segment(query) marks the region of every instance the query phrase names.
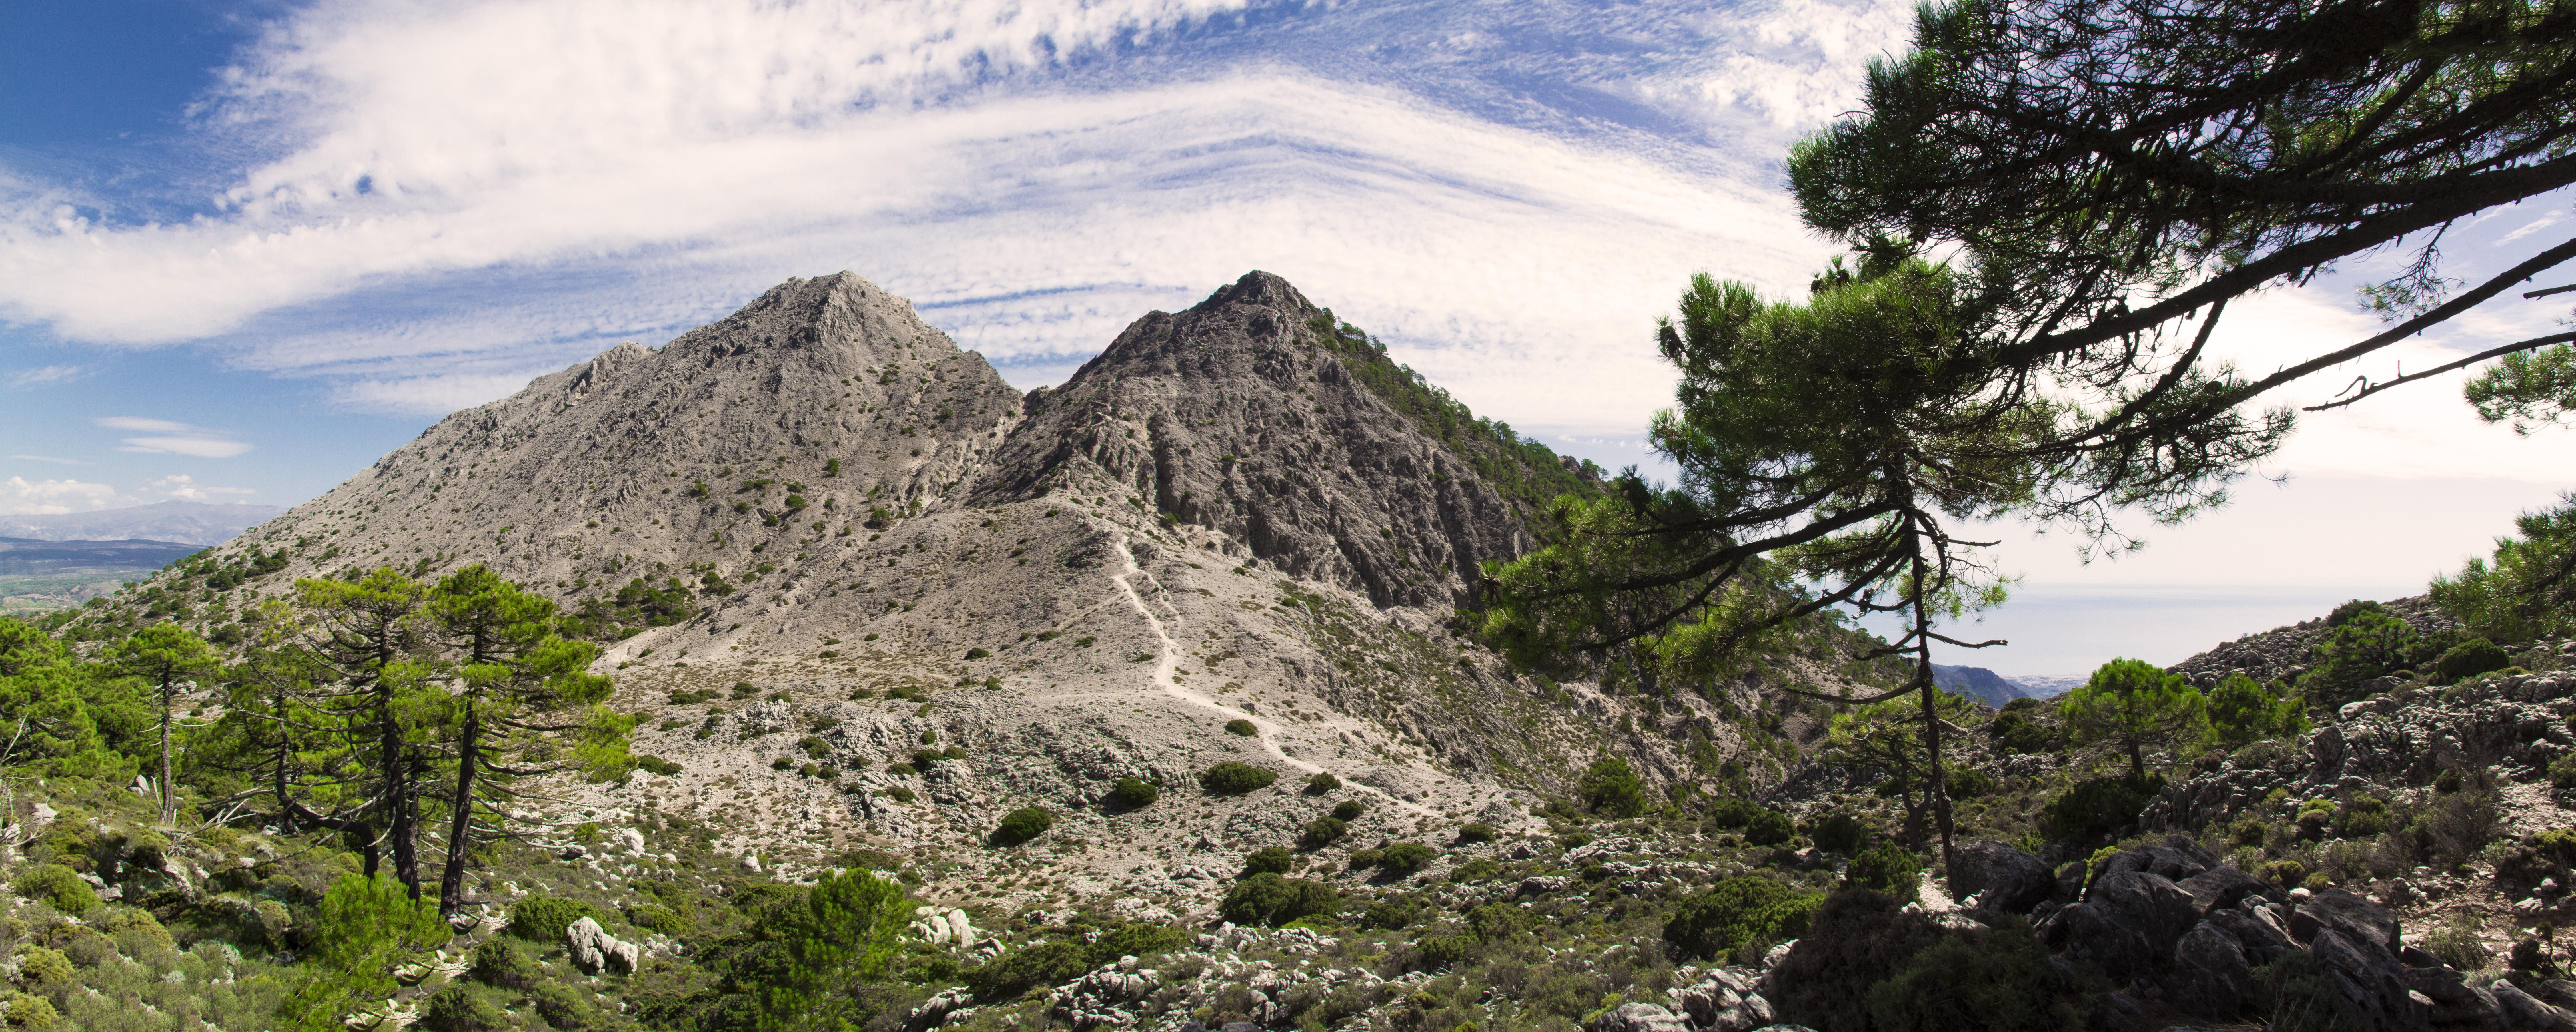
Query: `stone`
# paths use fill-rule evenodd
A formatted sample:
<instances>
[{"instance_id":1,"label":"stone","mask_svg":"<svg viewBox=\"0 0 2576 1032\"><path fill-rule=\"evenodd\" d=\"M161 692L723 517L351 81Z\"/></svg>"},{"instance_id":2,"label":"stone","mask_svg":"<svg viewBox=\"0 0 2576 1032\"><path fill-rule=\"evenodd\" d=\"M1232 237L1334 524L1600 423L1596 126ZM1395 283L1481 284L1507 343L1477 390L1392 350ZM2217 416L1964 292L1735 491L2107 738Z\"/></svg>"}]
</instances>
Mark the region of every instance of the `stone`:
<instances>
[{"instance_id":1,"label":"stone","mask_svg":"<svg viewBox=\"0 0 2576 1032\"><path fill-rule=\"evenodd\" d=\"M2071 902L2079 899L2085 887L2087 875L2087 864L2081 860L2062 865L2057 871L2055 888L2052 898L2060 903Z\"/></svg>"},{"instance_id":2,"label":"stone","mask_svg":"<svg viewBox=\"0 0 2576 1032\"><path fill-rule=\"evenodd\" d=\"M2268 885L2235 867L2217 866L2177 881L2176 885L2195 899L2204 916L2223 910L2237 907L2249 898L2257 898L2266 895Z\"/></svg>"},{"instance_id":3,"label":"stone","mask_svg":"<svg viewBox=\"0 0 2576 1032\"><path fill-rule=\"evenodd\" d=\"M2391 952L2381 948L2376 942L2352 938L2336 928L2320 927L2309 942L2309 952L2330 982L2379 1029L2418 1029L2427 1027L2430 1000L2414 990Z\"/></svg>"},{"instance_id":4,"label":"stone","mask_svg":"<svg viewBox=\"0 0 2576 1032\"><path fill-rule=\"evenodd\" d=\"M2267 965L2299 947L2282 922L2266 908L2224 910L2210 916L2208 923L2235 936L2249 963L2256 966Z\"/></svg>"},{"instance_id":5,"label":"stone","mask_svg":"<svg viewBox=\"0 0 2576 1032\"><path fill-rule=\"evenodd\" d=\"M2400 949L2400 922L2389 911L2355 894L2339 889L2326 889L2293 909L2288 925L2291 934L2301 939L2312 939L2319 929L2330 927L2357 941L2368 941L2392 956Z\"/></svg>"},{"instance_id":6,"label":"stone","mask_svg":"<svg viewBox=\"0 0 2576 1032\"><path fill-rule=\"evenodd\" d=\"M2144 931L2111 915L2106 909L2088 902L2073 904L2058 911L2046 930L2046 940L2051 946L2062 948L2067 959L2097 966L2117 982L2125 982L2149 971L2161 953L2150 941Z\"/></svg>"},{"instance_id":7,"label":"stone","mask_svg":"<svg viewBox=\"0 0 2576 1032\"><path fill-rule=\"evenodd\" d=\"M2173 969L2165 982L2168 998L2187 1013L2200 1018L2218 1021L2233 1020L2255 989L2251 967L2238 937L2205 920L2178 941L2173 956Z\"/></svg>"},{"instance_id":8,"label":"stone","mask_svg":"<svg viewBox=\"0 0 2576 1032\"><path fill-rule=\"evenodd\" d=\"M2155 957L2168 955L2174 943L2202 919L2198 901L2164 876L2144 871L2117 871L2097 880L2086 893L2086 906L2112 921L2137 930Z\"/></svg>"},{"instance_id":9,"label":"stone","mask_svg":"<svg viewBox=\"0 0 2576 1032\"><path fill-rule=\"evenodd\" d=\"M1698 1025L1706 1026L1714 1023L1720 1013L1738 1006L1742 1000L1742 992L1713 977L1692 986L1673 990L1671 995L1676 1005Z\"/></svg>"},{"instance_id":10,"label":"stone","mask_svg":"<svg viewBox=\"0 0 2576 1032\"><path fill-rule=\"evenodd\" d=\"M1661 1005L1628 1002L1598 1016L1591 1025L1592 1032L1691 1032L1690 1024Z\"/></svg>"},{"instance_id":11,"label":"stone","mask_svg":"<svg viewBox=\"0 0 2576 1032\"><path fill-rule=\"evenodd\" d=\"M2008 913L2027 914L2056 890L2055 876L2039 858L2002 842L1985 839L1969 839L1956 845L1956 859L1950 870L1950 890L1953 897L1963 899L1973 895L1979 897L1979 909Z\"/></svg>"},{"instance_id":12,"label":"stone","mask_svg":"<svg viewBox=\"0 0 2576 1032\"><path fill-rule=\"evenodd\" d=\"M2507 980L2499 979L2488 988L2508 1028L2516 1029L2533 1029L2551 1032L2576 1032L2576 1019L2567 1011L2526 994Z\"/></svg>"},{"instance_id":13,"label":"stone","mask_svg":"<svg viewBox=\"0 0 2576 1032\"><path fill-rule=\"evenodd\" d=\"M566 930L566 945L571 960L585 973L595 975L607 971L631 975L637 968L641 951L638 944L623 941L610 936L595 919L585 916L573 922Z\"/></svg>"},{"instance_id":14,"label":"stone","mask_svg":"<svg viewBox=\"0 0 2576 1032\"><path fill-rule=\"evenodd\" d=\"M2465 973L2445 968L2410 968L2403 973L2410 988L2433 1003L2427 1020L2436 1028L2494 1028L2502 1023L2502 1015L2499 1004L2492 992L2469 984Z\"/></svg>"}]
</instances>

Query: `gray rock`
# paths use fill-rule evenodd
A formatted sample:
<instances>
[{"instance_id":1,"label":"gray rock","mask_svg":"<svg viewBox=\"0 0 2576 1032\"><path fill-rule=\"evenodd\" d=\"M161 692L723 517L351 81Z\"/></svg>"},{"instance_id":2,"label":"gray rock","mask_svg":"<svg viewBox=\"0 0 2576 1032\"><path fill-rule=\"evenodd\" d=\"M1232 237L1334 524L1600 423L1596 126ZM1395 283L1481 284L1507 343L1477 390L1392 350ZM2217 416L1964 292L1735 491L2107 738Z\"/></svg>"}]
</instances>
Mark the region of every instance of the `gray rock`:
<instances>
[{"instance_id":1,"label":"gray rock","mask_svg":"<svg viewBox=\"0 0 2576 1032\"><path fill-rule=\"evenodd\" d=\"M2393 914L2362 897L2340 889L2327 889L2312 896L2293 910L2288 926L2293 936L2310 940L2320 929L2331 928L2354 940L2373 943L2392 958L2400 948L2400 923Z\"/></svg>"},{"instance_id":2,"label":"gray rock","mask_svg":"<svg viewBox=\"0 0 2576 1032\"><path fill-rule=\"evenodd\" d=\"M2097 966L2117 982L2125 982L2149 971L2163 951L2158 950L2143 930L2090 903L2075 903L2057 911L2046 930L2046 941L2053 947L2062 948L2067 959Z\"/></svg>"},{"instance_id":3,"label":"gray rock","mask_svg":"<svg viewBox=\"0 0 2576 1032\"><path fill-rule=\"evenodd\" d=\"M2270 964L2299 946L2277 917L2267 908L2222 910L2210 916L2209 923L2235 936L2250 964L2258 966Z\"/></svg>"},{"instance_id":4,"label":"gray rock","mask_svg":"<svg viewBox=\"0 0 2576 1032\"><path fill-rule=\"evenodd\" d=\"M2255 989L2251 968L2238 937L2205 920L2178 941L2173 956L2173 970L2166 980L2168 998L2187 1013L2200 1018L2221 1021L2233 1020Z\"/></svg>"},{"instance_id":5,"label":"gray rock","mask_svg":"<svg viewBox=\"0 0 2576 1032\"><path fill-rule=\"evenodd\" d=\"M1691 1032L1690 1024L1661 1005L1641 1003L1627 1003L1602 1014L1591 1025L1592 1032Z\"/></svg>"},{"instance_id":6,"label":"gray rock","mask_svg":"<svg viewBox=\"0 0 2576 1032\"><path fill-rule=\"evenodd\" d=\"M636 970L641 952L639 944L622 941L608 935L595 919L585 916L573 922L566 930L566 945L571 960L585 973L595 975L607 970L630 975Z\"/></svg>"},{"instance_id":7,"label":"gray rock","mask_svg":"<svg viewBox=\"0 0 2576 1032\"><path fill-rule=\"evenodd\" d=\"M2428 1018L2433 1027L2445 1029L2491 1029L2501 1027L2503 1018L2499 1003L2491 991L2468 984L2465 973L2445 968L2409 968L2404 974L2408 986L2431 1001L2432 1005Z\"/></svg>"},{"instance_id":8,"label":"gray rock","mask_svg":"<svg viewBox=\"0 0 2576 1032\"><path fill-rule=\"evenodd\" d=\"M1714 1023L1720 1013L1738 1006L1742 1000L1742 990L1714 977L1710 977L1693 986L1674 990L1671 995L1676 1005L1698 1025L1706 1026Z\"/></svg>"},{"instance_id":9,"label":"gray rock","mask_svg":"<svg viewBox=\"0 0 2576 1032\"><path fill-rule=\"evenodd\" d=\"M2174 943L2202 919L2199 902L2164 876L2144 871L2118 871L2102 877L2087 891L2086 903L2090 909L2112 921L2137 930L2155 956L2168 955Z\"/></svg>"},{"instance_id":10,"label":"gray rock","mask_svg":"<svg viewBox=\"0 0 2576 1032\"><path fill-rule=\"evenodd\" d=\"M2508 1028L2547 1030L2551 1032L2576 1032L2576 1019L2569 1012L2528 995L2506 980L2499 979L2488 988Z\"/></svg>"},{"instance_id":11,"label":"gray rock","mask_svg":"<svg viewBox=\"0 0 2576 1032\"><path fill-rule=\"evenodd\" d=\"M2269 887L2265 883L2234 867L2218 866L2180 880L2175 884L2197 901L2204 916L2223 910L2237 907L2249 898L2262 897Z\"/></svg>"},{"instance_id":12,"label":"gray rock","mask_svg":"<svg viewBox=\"0 0 2576 1032\"><path fill-rule=\"evenodd\" d=\"M2339 992L2371 1021L2374 1027L2384 1029L2419 1029L2429 1027L2429 999L2414 991L2392 954L2375 943L2347 936L2334 927L2320 927L2310 941L2309 950L2317 965Z\"/></svg>"},{"instance_id":13,"label":"gray rock","mask_svg":"<svg viewBox=\"0 0 2576 1032\"><path fill-rule=\"evenodd\" d=\"M1956 844L1956 859L1950 870L1950 890L1954 898L1978 897L1980 908L1997 912L2027 914L2056 890L2056 879L2045 863L2032 855L2004 843L1985 839L1972 839Z\"/></svg>"}]
</instances>

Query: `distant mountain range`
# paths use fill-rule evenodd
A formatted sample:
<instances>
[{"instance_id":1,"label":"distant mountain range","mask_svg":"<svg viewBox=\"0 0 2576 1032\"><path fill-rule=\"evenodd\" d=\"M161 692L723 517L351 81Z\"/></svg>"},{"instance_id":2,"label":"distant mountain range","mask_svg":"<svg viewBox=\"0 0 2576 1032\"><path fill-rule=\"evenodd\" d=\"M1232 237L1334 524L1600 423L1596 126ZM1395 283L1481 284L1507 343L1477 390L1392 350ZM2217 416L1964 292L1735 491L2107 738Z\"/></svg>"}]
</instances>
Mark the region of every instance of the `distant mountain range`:
<instances>
[{"instance_id":1,"label":"distant mountain range","mask_svg":"<svg viewBox=\"0 0 2576 1032\"><path fill-rule=\"evenodd\" d=\"M139 539L63 541L0 537L0 611L66 608L115 591L123 582L144 580L169 563L202 550L200 545Z\"/></svg>"},{"instance_id":2,"label":"distant mountain range","mask_svg":"<svg viewBox=\"0 0 2576 1032\"><path fill-rule=\"evenodd\" d=\"M2033 676L2005 677L1985 668L1935 664L1933 668L1936 683L1946 690L1973 698L1990 706L2000 707L2017 698L2050 698L2082 684L2084 677L2058 676Z\"/></svg>"},{"instance_id":3,"label":"distant mountain range","mask_svg":"<svg viewBox=\"0 0 2576 1032\"><path fill-rule=\"evenodd\" d=\"M48 541L118 541L134 539L202 546L219 544L287 510L280 507L242 503L216 504L182 501L169 501L149 505L64 514L25 514L0 516L0 536Z\"/></svg>"}]
</instances>

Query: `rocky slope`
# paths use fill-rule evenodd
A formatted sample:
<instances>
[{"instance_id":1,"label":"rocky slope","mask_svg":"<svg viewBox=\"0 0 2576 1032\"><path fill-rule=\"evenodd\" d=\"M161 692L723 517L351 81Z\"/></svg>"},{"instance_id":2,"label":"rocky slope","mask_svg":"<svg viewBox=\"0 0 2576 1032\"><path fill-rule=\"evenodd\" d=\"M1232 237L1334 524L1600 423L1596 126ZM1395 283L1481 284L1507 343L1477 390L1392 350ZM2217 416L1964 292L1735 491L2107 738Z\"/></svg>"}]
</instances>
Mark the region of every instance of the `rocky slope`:
<instances>
[{"instance_id":1,"label":"rocky slope","mask_svg":"<svg viewBox=\"0 0 2576 1032\"><path fill-rule=\"evenodd\" d=\"M1254 272L1186 312L1146 315L1061 389L1020 395L896 298L848 273L781 285L729 318L654 349L625 344L503 400L451 416L343 485L84 619L175 616L214 630L303 578L389 565L426 578L474 560L629 628L601 660L621 685L617 705L642 717L635 750L679 763L678 773L566 788L568 804L613 821L667 813L720 826L730 854L809 866L852 846L948 850L998 863L979 845L1004 811L1039 804L1064 815L1055 837L1087 848L1012 894L1023 905L1134 883L1142 907L1203 905L1171 870L1229 863L1249 846L1289 840L1317 815L1293 784L1240 797L1170 791L1150 815L1103 806L1108 787L1127 775L1179 789L1217 760L1253 761L1292 779L1329 772L1375 802L1368 841L1470 820L1517 827L1601 754L1625 756L1655 785L1771 775L1789 725L1757 681L1652 701L1522 674L1446 627L1451 605L1473 597L1476 564L1528 548L1532 507L1592 475L1469 415L1275 277ZM1840 686L1832 656L1786 657L1769 676ZM652 620L611 603L638 579L679 611ZM911 755L934 740L951 758L917 771ZM225 591L214 585L262 558L271 569Z\"/></svg>"}]
</instances>

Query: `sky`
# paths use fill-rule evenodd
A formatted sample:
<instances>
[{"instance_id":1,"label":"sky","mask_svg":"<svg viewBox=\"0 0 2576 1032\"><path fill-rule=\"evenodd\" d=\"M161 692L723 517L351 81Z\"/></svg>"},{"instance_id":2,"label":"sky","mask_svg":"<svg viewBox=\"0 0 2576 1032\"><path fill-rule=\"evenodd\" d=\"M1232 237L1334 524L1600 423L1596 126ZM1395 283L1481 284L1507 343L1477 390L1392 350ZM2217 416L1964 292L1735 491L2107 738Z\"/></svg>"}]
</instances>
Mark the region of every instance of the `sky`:
<instances>
[{"instance_id":1,"label":"sky","mask_svg":"<svg viewBox=\"0 0 2576 1032\"><path fill-rule=\"evenodd\" d=\"M453 0L99 0L0 9L0 307L0 512L62 512L181 498L288 505L322 492L451 411L491 400L624 339L656 344L726 313L783 279L850 269L895 292L1023 389L1059 381L1145 310L1183 308L1252 268L1280 273L1477 409L1570 454L1662 472L1641 431L1671 390L1649 334L1691 273L1702 270L1791 296L1834 248L1802 227L1780 181L1784 148L1853 106L1865 62L1903 50L1913 5L1889 0L1266 2L1262 0ZM2173 662L2221 638L2309 616L2344 598L2410 595L2567 485L2571 439L2478 425L2451 379L2317 417L2220 512L2181 528L2140 528L2144 551L2085 564L2065 539L1997 528L2020 592L1983 627L2016 643L1962 659L2012 674L2076 674L2114 653ZM2378 258L2237 307L2219 332L2218 349L2255 372L2372 332L2352 295ZM2296 385L2287 401L2324 399L2360 371L2382 376L2550 325L2567 307L2503 300L2437 334ZM2490 213L2444 238L2448 271L2474 276L2564 239L2566 196Z\"/></svg>"}]
</instances>

